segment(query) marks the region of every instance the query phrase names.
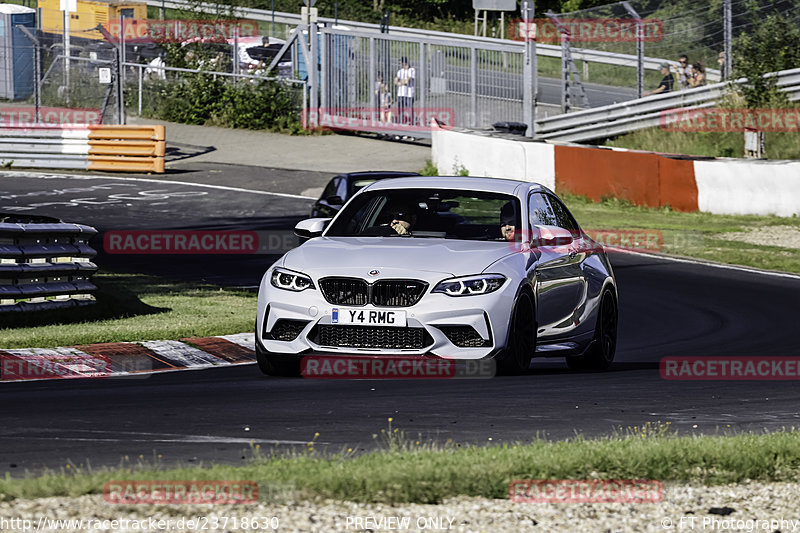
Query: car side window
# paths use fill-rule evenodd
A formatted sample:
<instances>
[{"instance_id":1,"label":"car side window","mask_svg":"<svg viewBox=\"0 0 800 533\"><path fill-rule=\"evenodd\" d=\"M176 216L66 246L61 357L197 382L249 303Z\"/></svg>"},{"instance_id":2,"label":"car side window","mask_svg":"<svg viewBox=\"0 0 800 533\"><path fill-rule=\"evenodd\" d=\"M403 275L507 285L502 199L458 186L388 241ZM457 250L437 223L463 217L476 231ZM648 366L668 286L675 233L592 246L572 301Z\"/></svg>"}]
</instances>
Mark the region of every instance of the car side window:
<instances>
[{"instance_id":1,"label":"car side window","mask_svg":"<svg viewBox=\"0 0 800 533\"><path fill-rule=\"evenodd\" d=\"M528 209L529 219L531 226L536 225L543 225L558 226L557 218L551 205L543 193L534 193L529 196L529 204Z\"/></svg>"},{"instance_id":2,"label":"car side window","mask_svg":"<svg viewBox=\"0 0 800 533\"><path fill-rule=\"evenodd\" d=\"M579 226L564 204L557 198L551 195L547 195L547 199L551 206L556 219L556 225L569 231L574 234L579 232Z\"/></svg>"},{"instance_id":3,"label":"car side window","mask_svg":"<svg viewBox=\"0 0 800 533\"><path fill-rule=\"evenodd\" d=\"M333 178L327 185L324 190L322 194L322 199L325 200L329 197L337 194L336 190L339 182L341 181L340 178Z\"/></svg>"},{"instance_id":4,"label":"car side window","mask_svg":"<svg viewBox=\"0 0 800 533\"><path fill-rule=\"evenodd\" d=\"M351 195L348 190L348 184L349 180L346 178L342 178L338 180L336 191L337 192L333 193L339 196L344 200L348 199Z\"/></svg>"}]
</instances>

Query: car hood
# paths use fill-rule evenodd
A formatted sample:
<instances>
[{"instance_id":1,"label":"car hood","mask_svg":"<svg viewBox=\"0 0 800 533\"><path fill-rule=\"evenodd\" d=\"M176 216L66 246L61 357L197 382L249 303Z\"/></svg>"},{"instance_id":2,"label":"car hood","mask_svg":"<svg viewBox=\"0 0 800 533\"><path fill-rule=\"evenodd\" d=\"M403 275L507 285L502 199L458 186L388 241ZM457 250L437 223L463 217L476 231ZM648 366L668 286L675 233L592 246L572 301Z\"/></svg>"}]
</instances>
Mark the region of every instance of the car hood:
<instances>
[{"instance_id":1,"label":"car hood","mask_svg":"<svg viewBox=\"0 0 800 533\"><path fill-rule=\"evenodd\" d=\"M500 259L514 253L513 246L503 242L452 240L421 238L387 237L317 237L284 255L283 267L306 273L317 279L324 276L341 275L375 279L414 276L420 278L440 279L444 277L478 274ZM379 270L378 274L369 275L371 270Z\"/></svg>"}]
</instances>

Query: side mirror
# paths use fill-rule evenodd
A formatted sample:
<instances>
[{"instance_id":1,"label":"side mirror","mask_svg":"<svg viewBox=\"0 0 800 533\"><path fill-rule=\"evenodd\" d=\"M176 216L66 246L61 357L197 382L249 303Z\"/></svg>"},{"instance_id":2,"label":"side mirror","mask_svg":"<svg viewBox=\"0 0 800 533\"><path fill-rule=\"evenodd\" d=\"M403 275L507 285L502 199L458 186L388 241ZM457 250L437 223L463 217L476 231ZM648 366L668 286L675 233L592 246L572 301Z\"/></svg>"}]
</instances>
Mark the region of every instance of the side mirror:
<instances>
[{"instance_id":1,"label":"side mirror","mask_svg":"<svg viewBox=\"0 0 800 533\"><path fill-rule=\"evenodd\" d=\"M301 239L309 239L315 237L320 236L331 220L331 218L312 218L301 221L294 227L294 233Z\"/></svg>"},{"instance_id":2,"label":"side mirror","mask_svg":"<svg viewBox=\"0 0 800 533\"><path fill-rule=\"evenodd\" d=\"M330 205L343 205L344 203L342 198L338 195L333 195L326 198L326 202Z\"/></svg>"},{"instance_id":3,"label":"side mirror","mask_svg":"<svg viewBox=\"0 0 800 533\"><path fill-rule=\"evenodd\" d=\"M560 246L567 246L573 243L573 236L570 231L560 227L545 225L537 225L533 227L531 238L531 247L545 246L549 247Z\"/></svg>"}]
</instances>

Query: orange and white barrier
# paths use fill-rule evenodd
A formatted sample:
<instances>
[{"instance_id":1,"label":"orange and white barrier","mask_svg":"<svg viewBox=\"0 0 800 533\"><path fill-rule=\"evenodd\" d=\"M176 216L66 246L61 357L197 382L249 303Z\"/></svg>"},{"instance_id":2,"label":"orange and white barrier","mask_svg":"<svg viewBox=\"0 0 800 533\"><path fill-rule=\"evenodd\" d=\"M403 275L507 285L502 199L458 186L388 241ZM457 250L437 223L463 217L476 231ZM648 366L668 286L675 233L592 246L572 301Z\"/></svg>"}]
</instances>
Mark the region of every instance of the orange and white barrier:
<instances>
[{"instance_id":1,"label":"orange and white barrier","mask_svg":"<svg viewBox=\"0 0 800 533\"><path fill-rule=\"evenodd\" d=\"M597 202L605 197L614 197L647 207L670 207L676 211L694 212L699 211L720 214L743 214L789 216L800 214L800 161L773 161L706 158L612 148L540 142L462 131L433 128L432 137L433 162L443 175L456 174L464 167L471 176L503 177L538 182L558 192L584 195Z\"/></svg>"},{"instance_id":2,"label":"orange and white barrier","mask_svg":"<svg viewBox=\"0 0 800 533\"><path fill-rule=\"evenodd\" d=\"M165 169L165 126L131 126L64 124L21 125L0 127L0 164L16 167L51 168L156 173L163 173Z\"/></svg>"}]
</instances>

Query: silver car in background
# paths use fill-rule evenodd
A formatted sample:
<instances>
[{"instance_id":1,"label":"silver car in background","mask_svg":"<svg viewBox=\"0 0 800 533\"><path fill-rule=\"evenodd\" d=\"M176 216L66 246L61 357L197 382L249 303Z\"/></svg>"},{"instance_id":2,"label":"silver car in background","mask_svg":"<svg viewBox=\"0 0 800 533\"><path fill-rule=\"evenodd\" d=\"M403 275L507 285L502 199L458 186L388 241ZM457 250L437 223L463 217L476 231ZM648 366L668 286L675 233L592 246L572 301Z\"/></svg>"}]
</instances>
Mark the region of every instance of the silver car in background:
<instances>
[{"instance_id":1,"label":"silver car in background","mask_svg":"<svg viewBox=\"0 0 800 533\"><path fill-rule=\"evenodd\" d=\"M412 177L377 181L357 193L333 219L305 219L294 230L308 241L281 257L265 274L259 288L256 331L257 360L261 370L268 375L298 375L303 355L404 355L466 360L494 358L502 373L522 373L529 368L532 357L565 357L571 369L607 369L613 361L617 335L617 288L611 266L603 248L587 236L555 193L538 184L498 178Z\"/></svg>"}]
</instances>

